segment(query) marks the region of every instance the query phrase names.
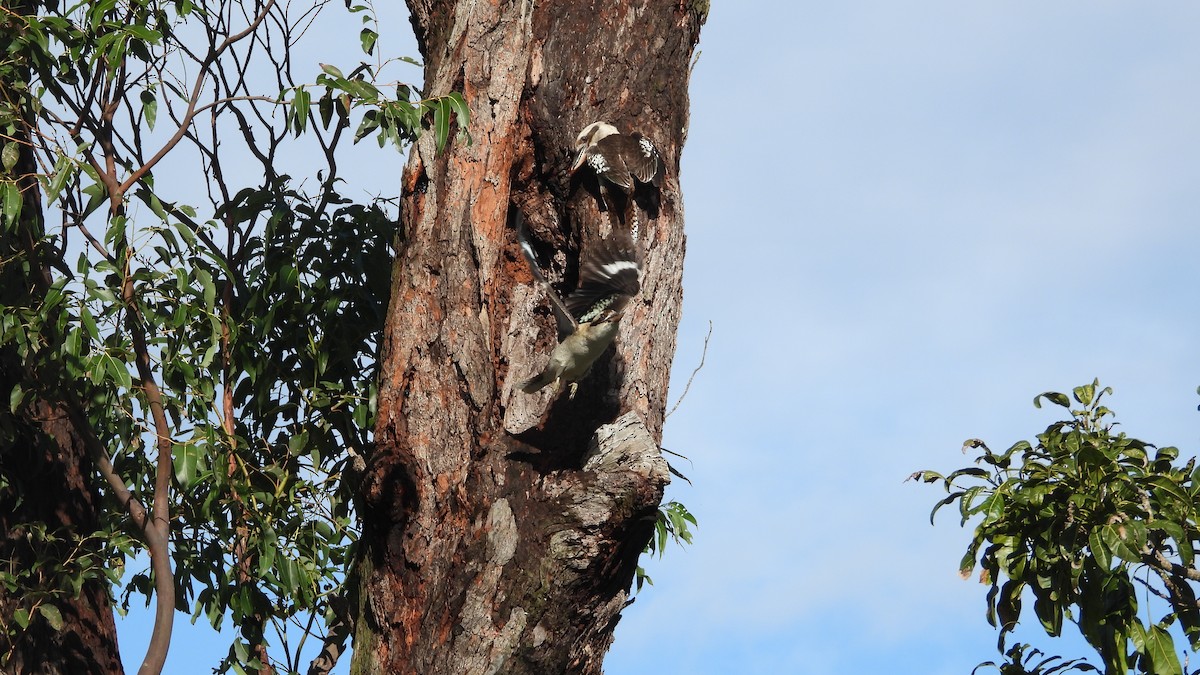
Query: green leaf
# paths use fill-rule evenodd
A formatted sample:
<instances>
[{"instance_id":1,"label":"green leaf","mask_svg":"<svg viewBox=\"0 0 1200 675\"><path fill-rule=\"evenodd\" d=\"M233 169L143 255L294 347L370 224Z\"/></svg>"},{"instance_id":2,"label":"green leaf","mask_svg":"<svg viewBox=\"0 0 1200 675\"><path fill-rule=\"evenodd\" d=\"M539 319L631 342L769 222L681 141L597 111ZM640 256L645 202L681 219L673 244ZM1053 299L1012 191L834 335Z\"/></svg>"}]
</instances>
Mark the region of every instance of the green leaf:
<instances>
[{"instance_id":1,"label":"green leaf","mask_svg":"<svg viewBox=\"0 0 1200 675\"><path fill-rule=\"evenodd\" d=\"M460 130L460 135L466 137L468 143L470 143L469 127L470 117L469 109L461 94L457 92L453 92L446 97L449 101L451 106L455 112L456 120Z\"/></svg>"},{"instance_id":2,"label":"green leaf","mask_svg":"<svg viewBox=\"0 0 1200 675\"><path fill-rule=\"evenodd\" d=\"M1044 398L1055 404L1065 408L1069 408L1070 404L1069 398L1064 394L1056 392L1046 392L1039 395L1034 398L1034 407L1041 409L1041 399Z\"/></svg>"},{"instance_id":3,"label":"green leaf","mask_svg":"<svg viewBox=\"0 0 1200 675\"><path fill-rule=\"evenodd\" d=\"M200 364L201 367L205 368L209 367L215 358L219 351L220 347L219 341L214 340L206 350L202 357Z\"/></svg>"},{"instance_id":4,"label":"green leaf","mask_svg":"<svg viewBox=\"0 0 1200 675\"><path fill-rule=\"evenodd\" d=\"M1105 545L1117 556L1127 562L1136 563L1140 562L1141 558L1139 551L1130 547L1127 527L1132 523L1124 523L1121 529L1114 525L1105 525L1101 527L1101 536Z\"/></svg>"},{"instance_id":5,"label":"green leaf","mask_svg":"<svg viewBox=\"0 0 1200 675\"><path fill-rule=\"evenodd\" d=\"M448 142L451 107L448 98L442 97L437 100L437 104L434 110L434 119L436 146L438 152L442 152Z\"/></svg>"},{"instance_id":6,"label":"green leaf","mask_svg":"<svg viewBox=\"0 0 1200 675\"><path fill-rule=\"evenodd\" d=\"M1020 617L1022 602L1021 595L1025 587L1025 583L1014 580L1008 580L1002 588L996 606L997 617L999 622L998 627L1005 632L1012 631Z\"/></svg>"},{"instance_id":7,"label":"green leaf","mask_svg":"<svg viewBox=\"0 0 1200 675\"><path fill-rule=\"evenodd\" d=\"M104 202L107 197L107 190L101 183L94 183L82 189L83 194L87 195L90 199L84 208L84 217L94 213Z\"/></svg>"},{"instance_id":8,"label":"green leaf","mask_svg":"<svg viewBox=\"0 0 1200 675\"><path fill-rule=\"evenodd\" d=\"M1089 534L1089 548L1099 567L1103 570L1107 570L1111 569L1112 562L1111 551L1105 543L1101 534L1101 530L1098 528L1092 530Z\"/></svg>"},{"instance_id":9,"label":"green leaf","mask_svg":"<svg viewBox=\"0 0 1200 675\"><path fill-rule=\"evenodd\" d=\"M334 113L334 101L332 95L328 93L319 99L318 104L318 110L323 128L328 129Z\"/></svg>"},{"instance_id":10,"label":"green leaf","mask_svg":"<svg viewBox=\"0 0 1200 675\"><path fill-rule=\"evenodd\" d=\"M1048 635L1057 636L1061 633L1063 614L1063 605L1054 599L1051 593L1037 592L1034 606L1035 612L1043 628Z\"/></svg>"},{"instance_id":11,"label":"green leaf","mask_svg":"<svg viewBox=\"0 0 1200 675\"><path fill-rule=\"evenodd\" d=\"M20 190L16 182L3 182L3 200L2 209L4 220L12 226L15 226L23 205Z\"/></svg>"},{"instance_id":12,"label":"green leaf","mask_svg":"<svg viewBox=\"0 0 1200 675\"><path fill-rule=\"evenodd\" d=\"M204 453L202 449L194 443L174 444L172 452L173 467L176 480L182 490L186 491L194 482L201 469Z\"/></svg>"},{"instance_id":13,"label":"green leaf","mask_svg":"<svg viewBox=\"0 0 1200 675\"><path fill-rule=\"evenodd\" d=\"M154 129L157 113L157 101L153 92L149 90L143 90L140 96L142 104L142 109L147 126L150 130Z\"/></svg>"},{"instance_id":14,"label":"green leaf","mask_svg":"<svg viewBox=\"0 0 1200 675\"><path fill-rule=\"evenodd\" d=\"M9 141L4 144L2 151L0 149L0 164L3 168L4 173L11 173L19 158L19 144L15 141Z\"/></svg>"},{"instance_id":15,"label":"green leaf","mask_svg":"<svg viewBox=\"0 0 1200 675\"><path fill-rule=\"evenodd\" d=\"M368 55L372 54L376 42L379 36L376 32L368 28L363 28L360 34L360 41L363 52Z\"/></svg>"},{"instance_id":16,"label":"green leaf","mask_svg":"<svg viewBox=\"0 0 1200 675\"><path fill-rule=\"evenodd\" d=\"M1091 404L1095 396L1095 383L1091 384L1078 386L1073 389L1074 399L1086 407Z\"/></svg>"},{"instance_id":17,"label":"green leaf","mask_svg":"<svg viewBox=\"0 0 1200 675\"><path fill-rule=\"evenodd\" d=\"M308 117L310 110L311 94L302 86L296 88L295 94L293 100L294 127L297 135L303 132L306 128Z\"/></svg>"},{"instance_id":18,"label":"green leaf","mask_svg":"<svg viewBox=\"0 0 1200 675\"><path fill-rule=\"evenodd\" d=\"M1182 668L1175 650L1173 640L1170 634L1159 625L1153 625L1145 638L1145 651L1152 665L1150 672L1160 675L1182 675Z\"/></svg>"},{"instance_id":19,"label":"green leaf","mask_svg":"<svg viewBox=\"0 0 1200 675\"><path fill-rule=\"evenodd\" d=\"M307 447L309 435L307 431L303 431L291 436L288 440L288 446L290 454L297 457L302 455Z\"/></svg>"},{"instance_id":20,"label":"green leaf","mask_svg":"<svg viewBox=\"0 0 1200 675\"><path fill-rule=\"evenodd\" d=\"M81 330L77 327L68 331L66 338L63 344L64 348L64 356L77 357L81 356L82 344L82 339ZM67 359L68 364L72 365L78 362L78 358ZM81 373L75 372L73 368L69 368L70 374L78 377Z\"/></svg>"},{"instance_id":21,"label":"green leaf","mask_svg":"<svg viewBox=\"0 0 1200 675\"><path fill-rule=\"evenodd\" d=\"M1152 493L1159 504L1163 504L1167 501L1164 497L1169 497L1175 500L1177 508L1188 509L1192 508L1192 501L1185 492L1183 488L1168 478L1160 475L1155 477L1148 481L1148 485L1153 488Z\"/></svg>"},{"instance_id":22,"label":"green leaf","mask_svg":"<svg viewBox=\"0 0 1200 675\"><path fill-rule=\"evenodd\" d=\"M929 517L931 525L933 525L936 514L941 508L962 497L967 491L957 491L948 495L948 496L936 503L932 510Z\"/></svg>"},{"instance_id":23,"label":"green leaf","mask_svg":"<svg viewBox=\"0 0 1200 675\"><path fill-rule=\"evenodd\" d=\"M947 481L952 482L961 476L986 477L990 475L987 470L977 467L967 467L953 472L946 477Z\"/></svg>"},{"instance_id":24,"label":"green leaf","mask_svg":"<svg viewBox=\"0 0 1200 675\"><path fill-rule=\"evenodd\" d=\"M286 557L280 560L278 572L280 585L289 593L294 592L299 586L299 581L300 575L298 567L295 561Z\"/></svg>"},{"instance_id":25,"label":"green leaf","mask_svg":"<svg viewBox=\"0 0 1200 675\"><path fill-rule=\"evenodd\" d=\"M81 304L80 309L80 319L83 326L87 332L87 336L93 340L99 340L101 336L97 325L86 304Z\"/></svg>"},{"instance_id":26,"label":"green leaf","mask_svg":"<svg viewBox=\"0 0 1200 675\"><path fill-rule=\"evenodd\" d=\"M62 616L59 610L56 606L49 604L43 604L38 606L38 610L51 628L56 631L61 631L63 627L63 621Z\"/></svg>"},{"instance_id":27,"label":"green leaf","mask_svg":"<svg viewBox=\"0 0 1200 675\"><path fill-rule=\"evenodd\" d=\"M216 287L211 274L207 270L197 267L195 270L195 276L199 281L203 290L203 306L206 312L211 313L215 313L216 309L216 304L215 300L216 294Z\"/></svg>"},{"instance_id":28,"label":"green leaf","mask_svg":"<svg viewBox=\"0 0 1200 675\"><path fill-rule=\"evenodd\" d=\"M127 390L132 388L132 377L124 362L120 361L105 354L105 369L112 381L120 388Z\"/></svg>"},{"instance_id":29,"label":"green leaf","mask_svg":"<svg viewBox=\"0 0 1200 675\"><path fill-rule=\"evenodd\" d=\"M171 223L175 230L185 241L190 250L196 247L196 235L187 224L180 222ZM179 208L186 213L191 207L184 206ZM194 210L187 214L191 217L195 216Z\"/></svg>"},{"instance_id":30,"label":"green leaf","mask_svg":"<svg viewBox=\"0 0 1200 675\"><path fill-rule=\"evenodd\" d=\"M384 97L382 94L374 85L359 79L342 81L342 87L346 92L359 99L365 101L375 102Z\"/></svg>"},{"instance_id":31,"label":"green leaf","mask_svg":"<svg viewBox=\"0 0 1200 675\"><path fill-rule=\"evenodd\" d=\"M17 412L24 398L24 390L21 384L16 383L10 393L10 412L15 415Z\"/></svg>"},{"instance_id":32,"label":"green leaf","mask_svg":"<svg viewBox=\"0 0 1200 675\"><path fill-rule=\"evenodd\" d=\"M265 577L267 573L273 566L278 548L278 537L274 529L264 523L261 544L259 550L258 573L258 577Z\"/></svg>"},{"instance_id":33,"label":"green leaf","mask_svg":"<svg viewBox=\"0 0 1200 675\"><path fill-rule=\"evenodd\" d=\"M340 70L334 66L328 64L320 63L320 67L325 73L330 75L334 77L344 79L344 76Z\"/></svg>"},{"instance_id":34,"label":"green leaf","mask_svg":"<svg viewBox=\"0 0 1200 675\"><path fill-rule=\"evenodd\" d=\"M127 31L138 38L154 44L158 43L162 37L160 33L143 25L137 24L133 24L127 27Z\"/></svg>"},{"instance_id":35,"label":"green leaf","mask_svg":"<svg viewBox=\"0 0 1200 675\"><path fill-rule=\"evenodd\" d=\"M13 611L13 620L23 629L29 628L30 616L29 611L23 608L18 608Z\"/></svg>"},{"instance_id":36,"label":"green leaf","mask_svg":"<svg viewBox=\"0 0 1200 675\"><path fill-rule=\"evenodd\" d=\"M126 233L126 218L122 216L115 216L111 218L105 233L104 241L106 245L115 245L116 243L125 241Z\"/></svg>"},{"instance_id":37,"label":"green leaf","mask_svg":"<svg viewBox=\"0 0 1200 675\"><path fill-rule=\"evenodd\" d=\"M973 548L969 548L960 561L958 571L961 578L966 579L970 577L974 570L976 563L976 559L977 551Z\"/></svg>"}]
</instances>

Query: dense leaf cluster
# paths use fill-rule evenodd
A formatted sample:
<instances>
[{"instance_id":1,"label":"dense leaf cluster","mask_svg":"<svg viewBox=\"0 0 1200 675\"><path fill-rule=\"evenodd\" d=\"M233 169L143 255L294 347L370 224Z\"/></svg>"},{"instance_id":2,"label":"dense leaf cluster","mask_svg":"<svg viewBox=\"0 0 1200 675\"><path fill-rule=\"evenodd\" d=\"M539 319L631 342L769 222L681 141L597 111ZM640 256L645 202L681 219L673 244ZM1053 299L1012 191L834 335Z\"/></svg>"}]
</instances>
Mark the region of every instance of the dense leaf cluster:
<instances>
[{"instance_id":1,"label":"dense leaf cluster","mask_svg":"<svg viewBox=\"0 0 1200 675\"><path fill-rule=\"evenodd\" d=\"M362 78L381 67L361 65L349 79L330 65L308 85L291 82L291 48L316 10L265 3L193 3L187 0L107 0L63 6L56 3L3 10L0 119L0 193L6 273L24 269L29 283L8 283L0 296L0 346L36 375L3 392L9 414L28 413L40 400L77 411L97 456L112 461L111 489L101 489L106 502L98 532L23 524L36 564L0 563L0 584L24 603L3 626L12 645L37 615L61 625L55 601L75 596L85 579L125 580L124 608L134 594L162 592L151 570L125 575L126 563L143 564L146 539L126 504L164 501L177 608L218 626L229 617L239 629L223 668L259 669L266 658L264 630L296 620L309 629L343 619L342 584L356 537L351 474L370 440L375 408L375 352L387 304L396 215L385 200L354 203L337 193L337 147L357 108L369 111L354 140L372 133L399 146L431 127L444 146L453 116L464 130L467 112L459 95L410 102L411 87L396 84L397 100ZM327 165L311 194L278 168L277 156L291 132L306 132L310 89L320 88L321 129L307 128L306 138ZM156 163L185 146L200 158L191 177L155 181ZM0 471L2 497L16 504L37 485ZM273 72L274 84L253 81L247 67L253 58ZM165 438L169 481L162 482L156 448ZM274 665L293 672L300 666L287 648ZM61 224L45 226L29 204L54 214ZM370 55L378 35L364 27L361 45ZM246 182L245 163L260 164L256 182ZM37 170L17 166L21 156L33 157ZM367 7L353 7L367 25L373 22ZM241 152L229 149L231 135L243 143Z\"/></svg>"},{"instance_id":2,"label":"dense leaf cluster","mask_svg":"<svg viewBox=\"0 0 1200 675\"><path fill-rule=\"evenodd\" d=\"M1044 400L1069 410L1071 418L1053 423L1036 437L1036 445L1022 440L1002 452L994 452L978 439L969 440L964 448L981 449L976 464L945 476L928 470L915 475L926 482L941 482L949 494L936 505L930 518L945 506L957 503L962 525L978 517L974 535L959 567L965 578L979 565L981 581L987 585L987 621L1000 629L1000 648L1021 617L1027 595L1033 598L1033 614L1049 636L1060 636L1065 619L1073 623L1101 658L1105 672L1182 673L1182 668L1170 627L1178 623L1194 651L1200 647L1200 610L1193 585L1199 580L1194 551L1200 543L1200 471L1194 458L1180 464L1177 448L1155 446L1113 431L1112 411L1100 402L1109 391L1094 383L1074 388L1072 397L1052 391L1034 398L1038 408ZM1139 602L1138 593L1142 589L1166 601L1166 614L1151 614L1155 606Z\"/></svg>"}]
</instances>

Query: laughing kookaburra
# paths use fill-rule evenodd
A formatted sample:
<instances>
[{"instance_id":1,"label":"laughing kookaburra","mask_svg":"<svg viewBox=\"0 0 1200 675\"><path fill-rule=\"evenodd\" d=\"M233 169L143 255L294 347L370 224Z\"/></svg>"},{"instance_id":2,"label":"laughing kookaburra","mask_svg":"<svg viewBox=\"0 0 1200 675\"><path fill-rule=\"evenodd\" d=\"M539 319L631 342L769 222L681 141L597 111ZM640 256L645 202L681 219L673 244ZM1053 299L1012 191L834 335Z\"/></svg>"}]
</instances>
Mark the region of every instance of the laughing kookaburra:
<instances>
[{"instance_id":1,"label":"laughing kookaburra","mask_svg":"<svg viewBox=\"0 0 1200 675\"><path fill-rule=\"evenodd\" d=\"M570 171L572 175L585 164L595 173L598 179L602 199L607 200L608 185L615 185L629 201L631 220L627 220L634 242L638 237L639 220L632 202L634 192L638 184L651 185L656 191L661 185L664 173L664 163L658 151L651 141L638 132L622 135L614 125L601 121L590 124L581 131L575 143L576 156Z\"/></svg>"},{"instance_id":2,"label":"laughing kookaburra","mask_svg":"<svg viewBox=\"0 0 1200 675\"><path fill-rule=\"evenodd\" d=\"M547 364L540 374L522 383L519 388L526 393L533 393L551 384L569 383L572 399L577 387L577 382L584 377L592 365L614 340L620 320L630 300L640 289L641 260L629 238L618 233L593 245L586 251L581 263L578 287L564 302L550 286L542 275L531 247L520 227L519 231L522 249L534 275L546 289L556 317L560 341L551 354Z\"/></svg>"}]
</instances>

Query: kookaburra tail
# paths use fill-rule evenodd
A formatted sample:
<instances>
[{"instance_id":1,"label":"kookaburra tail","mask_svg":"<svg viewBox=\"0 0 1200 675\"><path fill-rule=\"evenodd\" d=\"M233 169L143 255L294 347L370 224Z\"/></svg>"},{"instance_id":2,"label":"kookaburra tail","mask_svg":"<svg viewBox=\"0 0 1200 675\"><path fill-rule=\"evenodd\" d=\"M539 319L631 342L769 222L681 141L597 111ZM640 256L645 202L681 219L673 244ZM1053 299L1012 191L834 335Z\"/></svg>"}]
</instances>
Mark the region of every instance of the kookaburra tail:
<instances>
[{"instance_id":1,"label":"kookaburra tail","mask_svg":"<svg viewBox=\"0 0 1200 675\"><path fill-rule=\"evenodd\" d=\"M581 131L575 142L576 156L570 171L573 175L584 163L597 175L602 198L607 200L608 185L616 186L628 200L630 211L627 215L631 238L637 242L640 222L633 204L633 194L638 184L652 186L656 191L661 185L664 174L664 163L654 144L640 133L634 132L628 135L621 134L616 127L606 122L601 121L590 124Z\"/></svg>"},{"instance_id":2,"label":"kookaburra tail","mask_svg":"<svg viewBox=\"0 0 1200 675\"><path fill-rule=\"evenodd\" d=\"M631 241L619 233L590 247L585 251L580 268L579 283L575 291L563 301L544 279L521 225L518 229L522 249L534 275L544 286L552 304L558 326L560 343L553 350L545 367L538 375L522 383L519 388L526 393L533 393L553 383L569 382L573 396L578 381L584 377L592 365L614 340L620 320L630 300L640 289L641 260Z\"/></svg>"}]
</instances>

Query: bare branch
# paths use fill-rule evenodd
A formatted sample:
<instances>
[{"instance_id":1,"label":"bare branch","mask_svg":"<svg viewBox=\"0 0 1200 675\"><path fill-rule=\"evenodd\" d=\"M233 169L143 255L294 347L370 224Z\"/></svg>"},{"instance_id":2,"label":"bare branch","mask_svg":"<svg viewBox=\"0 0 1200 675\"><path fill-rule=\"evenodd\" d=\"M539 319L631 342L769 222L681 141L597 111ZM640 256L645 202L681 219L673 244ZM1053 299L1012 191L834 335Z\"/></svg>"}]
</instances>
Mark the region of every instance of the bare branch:
<instances>
[{"instance_id":1,"label":"bare branch","mask_svg":"<svg viewBox=\"0 0 1200 675\"><path fill-rule=\"evenodd\" d=\"M351 633L351 623L339 615L329 626L320 651L310 664L307 675L326 675L332 671L345 649L345 644Z\"/></svg>"},{"instance_id":2,"label":"bare branch","mask_svg":"<svg viewBox=\"0 0 1200 675\"><path fill-rule=\"evenodd\" d=\"M1153 568L1170 574L1174 576L1192 581L1200 582L1200 570L1184 566L1173 562L1167 558L1158 550L1152 549L1142 552L1142 561L1146 564Z\"/></svg>"},{"instance_id":3,"label":"bare branch","mask_svg":"<svg viewBox=\"0 0 1200 675\"><path fill-rule=\"evenodd\" d=\"M150 550L155 580L156 611L153 632L139 673L148 675L160 673L168 653L173 625L175 600L175 586L168 553L170 479L172 467L172 440L161 394L151 368L149 350L139 311L132 277L127 269L122 289L122 299L126 306L125 322L133 343L137 370L154 422L157 449L156 472L152 519L143 529L149 541L157 543Z\"/></svg>"},{"instance_id":4,"label":"bare branch","mask_svg":"<svg viewBox=\"0 0 1200 675\"><path fill-rule=\"evenodd\" d=\"M693 371L686 384L684 390L670 411L666 414L665 418L669 418L675 412L686 396L694 378L697 374L704 366L709 342L713 330L713 326L711 320L709 322L709 328L705 338L700 362Z\"/></svg>"},{"instance_id":5,"label":"bare branch","mask_svg":"<svg viewBox=\"0 0 1200 675\"><path fill-rule=\"evenodd\" d=\"M271 97L259 95L242 95L238 96L233 96L217 99L196 109L194 113L198 114L219 105L235 101L262 101L272 103L279 103L278 99Z\"/></svg>"},{"instance_id":6,"label":"bare branch","mask_svg":"<svg viewBox=\"0 0 1200 675\"><path fill-rule=\"evenodd\" d=\"M209 66L229 47L253 32L267 15L276 0L267 0L262 9L251 24L241 32L228 36L222 43L210 51L202 63L191 93L188 106L175 133L147 162L133 172L118 188L117 193L122 195L160 161L182 140L197 112L197 105L203 86L209 75Z\"/></svg>"}]
</instances>

